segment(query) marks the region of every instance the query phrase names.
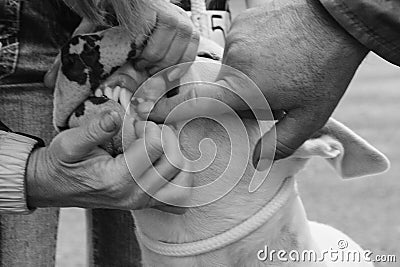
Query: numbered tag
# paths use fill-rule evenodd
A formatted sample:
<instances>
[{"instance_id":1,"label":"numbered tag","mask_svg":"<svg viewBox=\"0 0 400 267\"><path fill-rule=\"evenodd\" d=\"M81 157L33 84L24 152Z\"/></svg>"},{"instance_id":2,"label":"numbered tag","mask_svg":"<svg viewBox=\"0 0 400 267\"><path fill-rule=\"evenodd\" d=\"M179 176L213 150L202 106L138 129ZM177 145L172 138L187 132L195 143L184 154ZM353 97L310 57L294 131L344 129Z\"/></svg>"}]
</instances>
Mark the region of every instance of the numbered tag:
<instances>
[{"instance_id":1,"label":"numbered tag","mask_svg":"<svg viewBox=\"0 0 400 267\"><path fill-rule=\"evenodd\" d=\"M231 24L230 13L226 11L214 10L207 10L203 17L195 17L191 16L191 12L187 12L194 22L200 22L200 27L201 35L210 39L214 41L224 48L226 35L229 29Z\"/></svg>"}]
</instances>

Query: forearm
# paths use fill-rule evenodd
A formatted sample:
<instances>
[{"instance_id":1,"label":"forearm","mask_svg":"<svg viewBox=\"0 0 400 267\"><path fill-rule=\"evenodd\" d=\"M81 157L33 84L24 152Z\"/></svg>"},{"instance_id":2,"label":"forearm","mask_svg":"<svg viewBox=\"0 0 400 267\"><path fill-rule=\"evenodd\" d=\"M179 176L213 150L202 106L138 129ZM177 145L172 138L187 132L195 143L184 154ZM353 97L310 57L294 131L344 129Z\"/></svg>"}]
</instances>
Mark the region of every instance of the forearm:
<instances>
[{"instance_id":1,"label":"forearm","mask_svg":"<svg viewBox=\"0 0 400 267\"><path fill-rule=\"evenodd\" d=\"M327 10L336 20L343 27L362 44L385 59L397 65L400 65L400 0L377 1L373 0L354 0L350 1L344 0L319 0Z\"/></svg>"},{"instance_id":2,"label":"forearm","mask_svg":"<svg viewBox=\"0 0 400 267\"><path fill-rule=\"evenodd\" d=\"M38 141L34 139L18 134L6 131L0 131L0 213L29 213L30 211L28 208L26 190L26 178L25 180L27 162L30 154L34 148L38 143Z\"/></svg>"},{"instance_id":3,"label":"forearm","mask_svg":"<svg viewBox=\"0 0 400 267\"><path fill-rule=\"evenodd\" d=\"M31 211L28 207L27 184L30 183L28 176L28 164L31 153L38 146L44 146L43 141L35 137L19 133L13 133L5 124L0 121L0 213L28 213Z\"/></svg>"}]
</instances>

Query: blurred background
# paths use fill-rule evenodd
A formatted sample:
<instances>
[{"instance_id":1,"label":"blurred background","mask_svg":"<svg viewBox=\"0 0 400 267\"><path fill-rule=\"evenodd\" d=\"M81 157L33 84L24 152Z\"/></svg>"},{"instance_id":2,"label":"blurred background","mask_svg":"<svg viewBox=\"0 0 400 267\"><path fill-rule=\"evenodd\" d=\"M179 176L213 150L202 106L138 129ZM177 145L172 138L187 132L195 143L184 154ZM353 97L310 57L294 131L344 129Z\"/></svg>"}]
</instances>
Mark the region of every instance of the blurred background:
<instances>
[{"instance_id":1,"label":"blurred background","mask_svg":"<svg viewBox=\"0 0 400 267\"><path fill-rule=\"evenodd\" d=\"M297 176L299 185L300 194L305 206L309 219L328 224L344 232L363 247L376 254L393 254L397 256L397 263L375 263L375 266L384 267L399 266L400 258L400 68L386 62L371 52L360 67L341 103L333 114L335 118L345 124L385 154L391 160L391 169L384 174L364 178L348 180L342 180L323 159L312 159L306 169ZM62 209L61 214L57 252L57 267L72 266L86 266L86 227L84 217L84 211L80 209Z\"/></svg>"},{"instance_id":2,"label":"blurred background","mask_svg":"<svg viewBox=\"0 0 400 267\"><path fill-rule=\"evenodd\" d=\"M371 251L375 254L396 254L398 263L375 263L375 266L400 266L400 68L385 61L371 52L360 67L344 97L332 116L342 122L377 148L387 156L391 162L391 167L389 171L379 175L345 181L338 177L323 159L313 159L305 170L300 173L298 177L300 193L303 200L309 219L328 224L346 233L365 249Z\"/></svg>"}]
</instances>

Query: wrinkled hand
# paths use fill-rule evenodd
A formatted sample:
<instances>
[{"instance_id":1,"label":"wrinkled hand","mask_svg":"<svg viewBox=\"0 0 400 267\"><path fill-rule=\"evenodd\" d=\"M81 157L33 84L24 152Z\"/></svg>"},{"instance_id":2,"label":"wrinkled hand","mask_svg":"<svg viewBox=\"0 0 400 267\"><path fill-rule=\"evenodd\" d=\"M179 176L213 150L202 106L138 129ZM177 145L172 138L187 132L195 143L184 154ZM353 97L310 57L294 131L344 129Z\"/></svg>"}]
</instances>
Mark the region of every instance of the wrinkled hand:
<instances>
[{"instance_id":1,"label":"wrinkled hand","mask_svg":"<svg viewBox=\"0 0 400 267\"><path fill-rule=\"evenodd\" d=\"M199 33L194 30L191 20L184 10L177 6L164 0L157 0L152 2L152 8L145 11L149 14L143 15L143 21L148 20L152 30L140 55L135 65L136 69L141 72L147 71L150 76L159 71L177 64L191 62L196 58L200 38ZM52 89L55 85L60 64L60 57L58 56L50 69L45 76L44 81L45 86ZM72 36L80 34L94 32L97 26L86 18L83 18L80 25L74 32ZM171 82L182 77L187 71L191 64L184 64L174 68L169 72L168 77Z\"/></svg>"},{"instance_id":2,"label":"wrinkled hand","mask_svg":"<svg viewBox=\"0 0 400 267\"><path fill-rule=\"evenodd\" d=\"M357 68L368 51L335 22L317 1L309 0L275 0L256 8L247 10L235 19L228 34L223 63L241 71L253 80L258 86L268 101L271 108L274 112L285 111L286 115L276 124L277 141L275 159L280 159L290 155L307 139L316 131L323 126L337 105L350 82ZM160 121L177 105L194 96L206 96L219 99L239 111L246 108L235 94L218 86L198 85L171 98L164 98L156 105L151 118ZM235 92L251 95L252 91L241 78L233 74L226 68L222 67L217 79L217 84L230 88ZM200 109L218 113L218 109L210 105L210 107L187 106L187 110L180 109L180 119L187 119L195 117ZM261 159L272 146L268 142L270 135L262 137L263 145ZM255 105L251 108L260 109L264 107Z\"/></svg>"},{"instance_id":3,"label":"wrinkled hand","mask_svg":"<svg viewBox=\"0 0 400 267\"><path fill-rule=\"evenodd\" d=\"M190 175L181 171L183 160L180 156L177 138L170 128L166 129L162 140L160 127L151 122L146 124L140 122L135 124L136 135L140 137L126 149L125 153L113 158L104 150L97 146L111 139L119 130L122 122L117 112L103 114L84 127L74 128L63 132L56 136L49 147L34 150L29 159L27 170L27 187L28 205L35 207L81 207L86 208L139 209L149 207L156 207L163 210L176 213L183 213L185 209L171 206L167 206L146 194L136 182L137 180L146 191L157 199L178 205L186 202L189 198L187 191L173 188L169 182L188 187L192 185L192 179ZM175 167L167 159L164 151L176 157L170 161L175 163Z\"/></svg>"},{"instance_id":4,"label":"wrinkled hand","mask_svg":"<svg viewBox=\"0 0 400 267\"><path fill-rule=\"evenodd\" d=\"M154 1L153 6L156 12L156 23L143 51L140 56L135 68L140 71L147 70L151 76L162 69L181 63L191 62L195 59L199 43L199 33L194 30L191 20L184 10L177 6L164 0ZM168 75L169 80L173 81L183 76L189 67L189 64L184 64L184 66L174 68Z\"/></svg>"}]
</instances>

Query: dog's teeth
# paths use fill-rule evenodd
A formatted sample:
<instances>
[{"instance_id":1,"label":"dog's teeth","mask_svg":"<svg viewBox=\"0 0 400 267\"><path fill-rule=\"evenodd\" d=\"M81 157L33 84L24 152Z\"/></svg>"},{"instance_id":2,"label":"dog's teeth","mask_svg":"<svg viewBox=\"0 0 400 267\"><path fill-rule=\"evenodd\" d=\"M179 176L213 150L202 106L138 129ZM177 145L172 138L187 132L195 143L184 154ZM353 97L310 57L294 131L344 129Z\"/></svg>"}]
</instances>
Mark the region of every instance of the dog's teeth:
<instances>
[{"instance_id":1,"label":"dog's teeth","mask_svg":"<svg viewBox=\"0 0 400 267\"><path fill-rule=\"evenodd\" d=\"M101 89L96 89L95 92L95 96L98 97L102 97L103 95L103 91L102 93Z\"/></svg>"},{"instance_id":2,"label":"dog's teeth","mask_svg":"<svg viewBox=\"0 0 400 267\"><path fill-rule=\"evenodd\" d=\"M125 88L121 88L120 95L119 94L119 99L121 104L128 114L130 113L129 106L130 101L133 94L128 90Z\"/></svg>"},{"instance_id":3,"label":"dog's teeth","mask_svg":"<svg viewBox=\"0 0 400 267\"><path fill-rule=\"evenodd\" d=\"M113 95L112 99L117 102L119 98L121 90L121 87L120 86L116 86L113 90Z\"/></svg>"},{"instance_id":4,"label":"dog's teeth","mask_svg":"<svg viewBox=\"0 0 400 267\"><path fill-rule=\"evenodd\" d=\"M111 88L110 87L106 87L104 90L104 94L107 98L112 99L113 97L113 93Z\"/></svg>"}]
</instances>

